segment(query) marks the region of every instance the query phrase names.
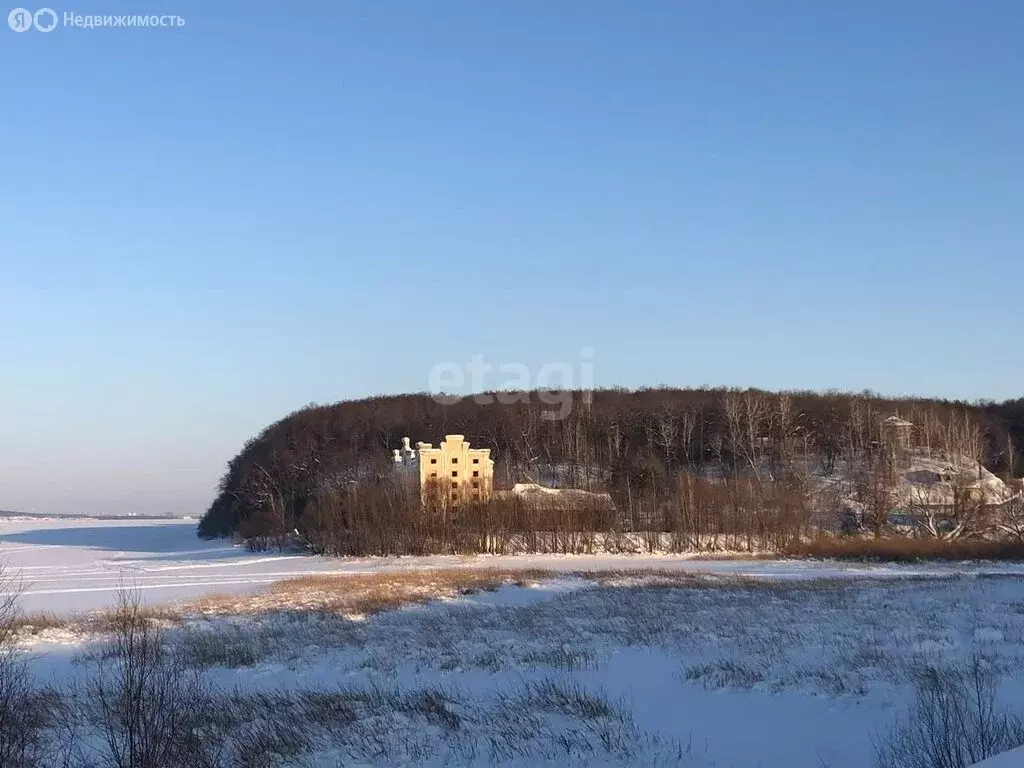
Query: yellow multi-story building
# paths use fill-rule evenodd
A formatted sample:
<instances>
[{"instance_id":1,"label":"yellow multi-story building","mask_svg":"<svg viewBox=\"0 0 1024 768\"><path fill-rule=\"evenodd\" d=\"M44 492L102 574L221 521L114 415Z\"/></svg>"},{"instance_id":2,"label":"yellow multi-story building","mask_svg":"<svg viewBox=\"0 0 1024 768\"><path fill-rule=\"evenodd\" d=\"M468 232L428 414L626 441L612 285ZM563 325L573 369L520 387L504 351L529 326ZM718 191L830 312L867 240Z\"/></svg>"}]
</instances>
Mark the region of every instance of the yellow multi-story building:
<instances>
[{"instance_id":1,"label":"yellow multi-story building","mask_svg":"<svg viewBox=\"0 0 1024 768\"><path fill-rule=\"evenodd\" d=\"M418 477L421 495L427 492L435 493L456 502L464 500L469 501L488 500L493 492L493 470L494 462L490 457L490 449L471 448L463 435L447 435L437 448L429 443L418 442L414 450L410 445L409 438L403 438L403 448L394 450L394 458L396 465Z\"/></svg>"}]
</instances>

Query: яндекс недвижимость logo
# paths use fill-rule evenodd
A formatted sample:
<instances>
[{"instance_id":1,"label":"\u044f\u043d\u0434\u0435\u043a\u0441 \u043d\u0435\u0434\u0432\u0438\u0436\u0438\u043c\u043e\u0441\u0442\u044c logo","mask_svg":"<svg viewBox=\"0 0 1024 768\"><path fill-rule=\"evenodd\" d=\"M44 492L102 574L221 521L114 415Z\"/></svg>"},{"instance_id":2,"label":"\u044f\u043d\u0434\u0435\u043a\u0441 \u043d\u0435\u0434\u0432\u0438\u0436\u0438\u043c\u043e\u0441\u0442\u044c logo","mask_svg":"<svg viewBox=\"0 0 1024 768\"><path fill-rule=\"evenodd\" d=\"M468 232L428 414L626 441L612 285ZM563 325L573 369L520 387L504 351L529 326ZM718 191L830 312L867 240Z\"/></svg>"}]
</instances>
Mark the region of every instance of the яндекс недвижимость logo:
<instances>
[{"instance_id":1,"label":"\u044f\u043d\u0434\u0435\u043a\u0441 \u043d\u0435\u0434\u0432\u0438\u0436\u0438\u043c\u043e\u0441\u0442\u044c logo","mask_svg":"<svg viewBox=\"0 0 1024 768\"><path fill-rule=\"evenodd\" d=\"M34 12L24 8L14 8L8 15L8 23L11 29L16 32L24 32L33 28L42 32L49 32L56 28L58 21L57 13L52 8L41 8Z\"/></svg>"},{"instance_id":2,"label":"\u044f\u043d\u0434\u0435\u043a\u0441 \u043d\u0435\u0434\u0432\u0438\u0436\u0438\u043c\u043e\u0441\u0442\u044c logo","mask_svg":"<svg viewBox=\"0 0 1024 768\"><path fill-rule=\"evenodd\" d=\"M70 29L133 28L142 29L157 29L161 28L182 29L185 24L184 18L177 14L78 14L72 11L64 11L61 18L53 8L41 8L35 11L19 7L10 11L8 15L8 25L14 32L26 32L32 29L42 32L50 32L60 26Z\"/></svg>"}]
</instances>

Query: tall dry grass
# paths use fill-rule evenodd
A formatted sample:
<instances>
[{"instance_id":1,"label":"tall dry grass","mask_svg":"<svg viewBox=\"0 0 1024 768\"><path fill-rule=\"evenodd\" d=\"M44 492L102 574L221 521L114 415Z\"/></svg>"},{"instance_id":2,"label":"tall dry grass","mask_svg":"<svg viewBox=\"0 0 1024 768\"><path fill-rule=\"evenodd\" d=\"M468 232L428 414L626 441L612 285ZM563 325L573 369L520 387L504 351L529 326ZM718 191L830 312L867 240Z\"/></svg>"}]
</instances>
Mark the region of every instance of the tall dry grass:
<instances>
[{"instance_id":1,"label":"tall dry grass","mask_svg":"<svg viewBox=\"0 0 1024 768\"><path fill-rule=\"evenodd\" d=\"M277 582L261 593L241 596L219 595L201 599L182 607L183 612L205 616L259 614L285 610L318 611L348 616L366 616L412 604L421 604L432 600L447 599L474 592L495 590L505 584L520 585L538 582L552 575L548 572L537 570L451 569L426 570L331 576L319 575L298 577Z\"/></svg>"},{"instance_id":2,"label":"tall dry grass","mask_svg":"<svg viewBox=\"0 0 1024 768\"><path fill-rule=\"evenodd\" d=\"M1005 540L958 539L952 540L900 537L863 538L857 537L826 537L822 536L805 541L792 542L780 550L783 556L851 560L867 560L893 562L917 562L929 560L942 561L996 560L1007 561L1024 560L1024 542Z\"/></svg>"}]
</instances>

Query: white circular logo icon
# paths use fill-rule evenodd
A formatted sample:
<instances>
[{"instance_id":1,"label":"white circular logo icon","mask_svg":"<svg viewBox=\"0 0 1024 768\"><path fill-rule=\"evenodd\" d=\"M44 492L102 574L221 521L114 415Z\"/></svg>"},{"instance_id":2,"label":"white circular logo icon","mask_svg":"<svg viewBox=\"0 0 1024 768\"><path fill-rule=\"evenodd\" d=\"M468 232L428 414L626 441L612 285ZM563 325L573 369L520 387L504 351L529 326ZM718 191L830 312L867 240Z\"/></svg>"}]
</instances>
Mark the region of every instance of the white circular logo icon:
<instances>
[{"instance_id":1,"label":"white circular logo icon","mask_svg":"<svg viewBox=\"0 0 1024 768\"><path fill-rule=\"evenodd\" d=\"M8 16L8 23L10 28L16 32L24 32L29 30L33 25L33 16L32 12L24 8L16 8L11 10Z\"/></svg>"},{"instance_id":2,"label":"white circular logo icon","mask_svg":"<svg viewBox=\"0 0 1024 768\"><path fill-rule=\"evenodd\" d=\"M41 32L49 32L54 30L57 25L57 16L55 10L48 8L41 8L34 13L33 20L35 28Z\"/></svg>"}]
</instances>

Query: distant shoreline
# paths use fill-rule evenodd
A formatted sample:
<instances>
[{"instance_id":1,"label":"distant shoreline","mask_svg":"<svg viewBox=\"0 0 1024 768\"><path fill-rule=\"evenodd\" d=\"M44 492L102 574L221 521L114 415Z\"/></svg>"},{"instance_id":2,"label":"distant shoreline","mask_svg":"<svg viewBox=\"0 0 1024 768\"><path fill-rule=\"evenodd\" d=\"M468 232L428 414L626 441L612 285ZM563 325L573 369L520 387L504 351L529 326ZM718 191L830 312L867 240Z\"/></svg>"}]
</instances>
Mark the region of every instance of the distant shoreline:
<instances>
[{"instance_id":1,"label":"distant shoreline","mask_svg":"<svg viewBox=\"0 0 1024 768\"><path fill-rule=\"evenodd\" d=\"M86 514L67 514L24 512L0 510L0 519L17 519L21 518L38 519L58 519L63 520L78 519L101 520L193 520L193 517L167 514L139 514L117 515L110 514L106 515Z\"/></svg>"}]
</instances>

